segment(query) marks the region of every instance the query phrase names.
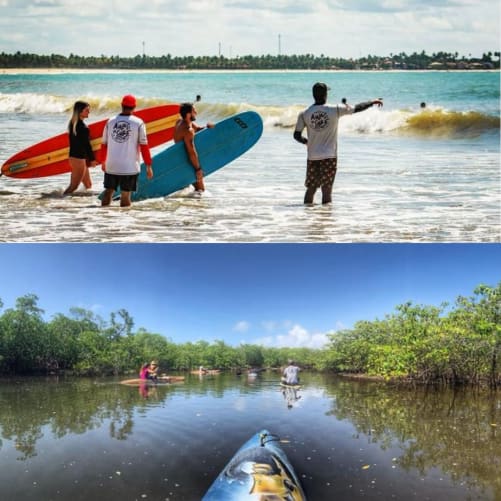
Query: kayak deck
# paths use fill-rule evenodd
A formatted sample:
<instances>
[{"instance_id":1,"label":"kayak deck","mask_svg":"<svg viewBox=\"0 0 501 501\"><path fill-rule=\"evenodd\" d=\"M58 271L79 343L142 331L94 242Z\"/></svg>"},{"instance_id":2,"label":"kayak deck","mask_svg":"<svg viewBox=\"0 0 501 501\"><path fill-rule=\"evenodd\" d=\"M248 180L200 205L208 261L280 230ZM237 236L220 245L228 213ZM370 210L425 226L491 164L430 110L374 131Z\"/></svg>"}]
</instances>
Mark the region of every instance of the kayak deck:
<instances>
[{"instance_id":1,"label":"kayak deck","mask_svg":"<svg viewBox=\"0 0 501 501\"><path fill-rule=\"evenodd\" d=\"M279 444L279 438L270 434L266 429L256 434L238 450L213 483L201 501L244 501L270 499L288 501L307 501L299 480L286 455Z\"/></svg>"},{"instance_id":2,"label":"kayak deck","mask_svg":"<svg viewBox=\"0 0 501 501\"><path fill-rule=\"evenodd\" d=\"M191 374L198 375L217 375L221 373L221 370L217 369L205 369L201 371L199 370L194 370L190 371Z\"/></svg>"},{"instance_id":3,"label":"kayak deck","mask_svg":"<svg viewBox=\"0 0 501 501\"><path fill-rule=\"evenodd\" d=\"M143 384L148 385L160 385L169 384L177 382L184 382L184 376L160 376L156 380L135 378L131 379L125 380L120 381L120 384L129 385L139 385Z\"/></svg>"},{"instance_id":4,"label":"kayak deck","mask_svg":"<svg viewBox=\"0 0 501 501\"><path fill-rule=\"evenodd\" d=\"M288 384L284 382L281 382L280 385L283 389L291 388L292 389L301 389L302 387L299 383L295 384Z\"/></svg>"}]
</instances>

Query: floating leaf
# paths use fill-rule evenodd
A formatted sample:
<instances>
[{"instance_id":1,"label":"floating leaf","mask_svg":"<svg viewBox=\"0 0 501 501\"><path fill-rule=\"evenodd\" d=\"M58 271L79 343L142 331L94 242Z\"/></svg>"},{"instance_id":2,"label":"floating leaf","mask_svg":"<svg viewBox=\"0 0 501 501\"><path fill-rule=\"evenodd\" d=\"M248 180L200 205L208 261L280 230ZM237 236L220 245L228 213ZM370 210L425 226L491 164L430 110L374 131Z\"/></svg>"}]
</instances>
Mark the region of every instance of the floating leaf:
<instances>
[{"instance_id":1,"label":"floating leaf","mask_svg":"<svg viewBox=\"0 0 501 501\"><path fill-rule=\"evenodd\" d=\"M371 466L367 464L367 465L362 466L362 469L365 470L369 469L370 467Z\"/></svg>"}]
</instances>

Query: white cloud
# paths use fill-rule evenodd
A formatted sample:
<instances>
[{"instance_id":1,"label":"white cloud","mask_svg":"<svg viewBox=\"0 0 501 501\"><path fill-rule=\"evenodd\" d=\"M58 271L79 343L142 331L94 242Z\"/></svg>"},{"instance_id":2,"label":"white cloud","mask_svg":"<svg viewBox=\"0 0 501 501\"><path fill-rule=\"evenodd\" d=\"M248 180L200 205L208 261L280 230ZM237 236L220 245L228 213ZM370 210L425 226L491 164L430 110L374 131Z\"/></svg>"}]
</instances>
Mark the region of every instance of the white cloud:
<instances>
[{"instance_id":1,"label":"white cloud","mask_svg":"<svg viewBox=\"0 0 501 501\"><path fill-rule=\"evenodd\" d=\"M233 331L240 332L246 332L249 330L250 326L249 322L245 321L238 321L233 328Z\"/></svg>"},{"instance_id":2,"label":"white cloud","mask_svg":"<svg viewBox=\"0 0 501 501\"><path fill-rule=\"evenodd\" d=\"M420 51L431 53L439 50L477 55L499 47L499 0L430 0L426 2L415 0L313 0L304 6L290 0L272 2L257 0L249 16L249 4L241 0L187 0L179 10L173 0L152 0L146 9L140 0L111 1L87 0L85 9L78 13L72 0L0 1L0 45L5 52L34 52L42 54L61 54L134 56L141 53L143 40L147 54L155 56L217 55L220 46L223 56L276 54L280 35L282 54L306 54L352 57L369 54L386 55L392 53ZM12 25L23 38L12 39ZM40 37L40 27L52 36Z\"/></svg>"},{"instance_id":3,"label":"white cloud","mask_svg":"<svg viewBox=\"0 0 501 501\"><path fill-rule=\"evenodd\" d=\"M324 333L311 333L298 324L294 324L285 334L281 334L266 336L256 339L253 343L269 347L303 347L316 349L321 348L328 342L328 336Z\"/></svg>"},{"instance_id":4,"label":"white cloud","mask_svg":"<svg viewBox=\"0 0 501 501\"><path fill-rule=\"evenodd\" d=\"M341 322L339 320L337 323L336 321L336 326L335 330L337 331L339 330L343 330L347 328L348 327Z\"/></svg>"},{"instance_id":5,"label":"white cloud","mask_svg":"<svg viewBox=\"0 0 501 501\"><path fill-rule=\"evenodd\" d=\"M274 321L263 321L261 324L262 328L266 331L268 332L272 332L276 330L279 324L278 322Z\"/></svg>"}]
</instances>

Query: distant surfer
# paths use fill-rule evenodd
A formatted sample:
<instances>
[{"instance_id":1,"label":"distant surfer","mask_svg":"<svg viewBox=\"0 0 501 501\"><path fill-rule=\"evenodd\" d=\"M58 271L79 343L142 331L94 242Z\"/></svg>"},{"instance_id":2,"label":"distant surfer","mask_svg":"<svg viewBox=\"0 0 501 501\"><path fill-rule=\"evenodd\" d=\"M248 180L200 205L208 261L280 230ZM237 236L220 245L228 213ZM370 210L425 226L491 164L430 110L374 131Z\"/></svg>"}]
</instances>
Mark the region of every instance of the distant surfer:
<instances>
[{"instance_id":1,"label":"distant surfer","mask_svg":"<svg viewBox=\"0 0 501 501\"><path fill-rule=\"evenodd\" d=\"M197 112L195 105L192 103L182 103L180 109L181 118L176 122L174 133L174 142L177 143L183 141L190 161L195 171L196 181L193 185L196 192L200 194L205 190L203 172L195 145L194 138L196 133L201 130L214 127L213 123L207 123L206 127L200 126L195 123Z\"/></svg>"},{"instance_id":2,"label":"distant surfer","mask_svg":"<svg viewBox=\"0 0 501 501\"><path fill-rule=\"evenodd\" d=\"M383 106L382 100L378 99L357 104L353 107L345 104L335 105L327 105L328 86L324 83L318 82L313 85L312 91L315 103L299 114L293 136L295 140L307 146L307 168L305 184L306 190L304 198L304 204L313 204L315 192L320 187L322 191L322 204L332 203L332 190L337 170L337 149L338 119L343 116L363 111L374 105ZM306 127L307 137L301 134Z\"/></svg>"},{"instance_id":3,"label":"distant surfer","mask_svg":"<svg viewBox=\"0 0 501 501\"><path fill-rule=\"evenodd\" d=\"M425 109L426 108L426 104L425 102L421 102L420 105L421 109Z\"/></svg>"},{"instance_id":4,"label":"distant surfer","mask_svg":"<svg viewBox=\"0 0 501 501\"><path fill-rule=\"evenodd\" d=\"M150 151L148 146L145 123L138 117L132 114L136 106L136 98L131 95L125 95L122 100L122 113L108 120L103 132L103 139L101 148L102 168L105 173L104 182L105 192L102 199L102 206L109 206L116 188L120 188L120 207L127 207L131 205L131 193L137 190L137 181L140 171L140 152L146 165L146 171L148 179L153 178L152 161Z\"/></svg>"},{"instance_id":5,"label":"distant surfer","mask_svg":"<svg viewBox=\"0 0 501 501\"><path fill-rule=\"evenodd\" d=\"M88 167L94 167L97 163L95 157L90 141L90 134L89 129L83 120L89 117L90 109L90 104L83 101L75 101L73 108L73 113L68 125L69 141L69 162L71 169L71 174L70 183L64 192L64 196L73 193L79 186L81 182L87 190L93 186Z\"/></svg>"},{"instance_id":6,"label":"distant surfer","mask_svg":"<svg viewBox=\"0 0 501 501\"><path fill-rule=\"evenodd\" d=\"M351 109L351 104L350 106L347 102L347 100L344 96L341 101L346 107Z\"/></svg>"}]
</instances>

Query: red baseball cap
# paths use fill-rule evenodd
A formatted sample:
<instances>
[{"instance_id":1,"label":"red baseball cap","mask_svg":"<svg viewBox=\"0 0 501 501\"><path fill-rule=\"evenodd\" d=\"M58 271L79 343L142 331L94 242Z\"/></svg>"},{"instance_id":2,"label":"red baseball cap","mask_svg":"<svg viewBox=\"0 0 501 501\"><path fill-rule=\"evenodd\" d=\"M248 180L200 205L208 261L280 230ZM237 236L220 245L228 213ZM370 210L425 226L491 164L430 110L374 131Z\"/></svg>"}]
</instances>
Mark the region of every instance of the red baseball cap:
<instances>
[{"instance_id":1,"label":"red baseball cap","mask_svg":"<svg viewBox=\"0 0 501 501\"><path fill-rule=\"evenodd\" d=\"M136 106L136 98L132 95L125 95L122 99L122 106L130 108L135 108Z\"/></svg>"}]
</instances>

